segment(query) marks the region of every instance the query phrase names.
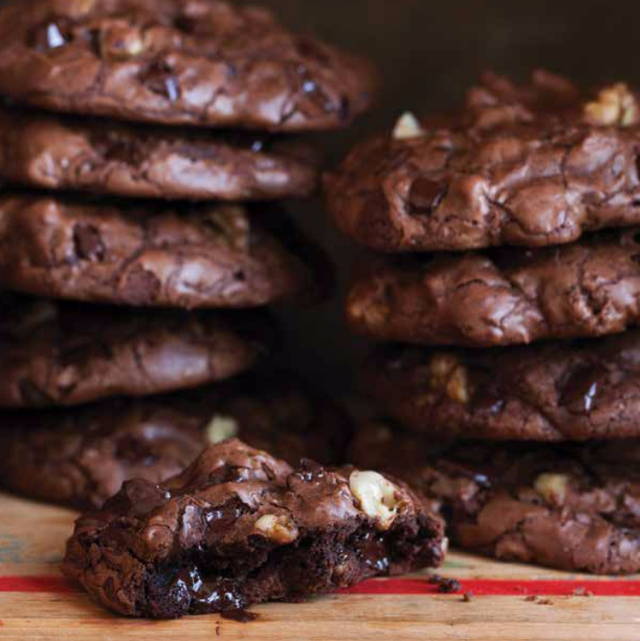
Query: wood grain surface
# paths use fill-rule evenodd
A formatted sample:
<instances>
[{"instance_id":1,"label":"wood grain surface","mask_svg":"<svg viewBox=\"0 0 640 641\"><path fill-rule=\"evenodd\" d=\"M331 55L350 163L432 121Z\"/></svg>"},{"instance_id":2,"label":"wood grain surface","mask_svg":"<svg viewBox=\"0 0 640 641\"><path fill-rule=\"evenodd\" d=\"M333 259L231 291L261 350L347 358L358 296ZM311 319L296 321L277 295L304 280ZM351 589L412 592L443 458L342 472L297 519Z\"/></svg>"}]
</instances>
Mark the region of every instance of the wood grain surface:
<instances>
[{"instance_id":1,"label":"wood grain surface","mask_svg":"<svg viewBox=\"0 0 640 641\"><path fill-rule=\"evenodd\" d=\"M640 637L640 578L603 578L570 574L521 565L503 564L459 553L452 553L440 574L462 580L461 593L438 595L436 586L428 583L426 574L367 582L346 593L319 598L300 604L268 604L251 609L259 615L255 622L244 624L222 619L215 615L188 617L178 621L158 622L115 617L90 601L84 593L60 576L59 565L75 514L71 511L0 495L0 637L4 641L30 640L46 641L62 639L79 640L179 639L183 641L206 639L273 641L445 641L637 641ZM474 592L470 601L464 601L463 592ZM582 591L593 592L594 596L579 595Z\"/></svg>"}]
</instances>

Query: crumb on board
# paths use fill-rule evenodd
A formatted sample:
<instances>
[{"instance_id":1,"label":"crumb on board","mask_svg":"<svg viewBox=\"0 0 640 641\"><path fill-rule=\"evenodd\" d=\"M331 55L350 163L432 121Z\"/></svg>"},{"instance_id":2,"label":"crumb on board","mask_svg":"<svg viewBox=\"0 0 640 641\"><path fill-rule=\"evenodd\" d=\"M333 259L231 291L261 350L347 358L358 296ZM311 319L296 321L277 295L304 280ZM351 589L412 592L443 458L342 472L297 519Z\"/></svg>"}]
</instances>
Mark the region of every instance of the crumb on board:
<instances>
[{"instance_id":1,"label":"crumb on board","mask_svg":"<svg viewBox=\"0 0 640 641\"><path fill-rule=\"evenodd\" d=\"M465 602L470 602L472 601L474 597L474 593L470 591L463 593L462 601Z\"/></svg>"},{"instance_id":2,"label":"crumb on board","mask_svg":"<svg viewBox=\"0 0 640 641\"><path fill-rule=\"evenodd\" d=\"M438 585L438 591L442 593L455 593L461 591L461 585L459 581L455 579L444 577L438 574L433 574L429 576L428 581L431 584Z\"/></svg>"},{"instance_id":3,"label":"crumb on board","mask_svg":"<svg viewBox=\"0 0 640 641\"><path fill-rule=\"evenodd\" d=\"M579 587L573 590L573 595L576 596L593 597L595 594L591 591L583 587Z\"/></svg>"}]
</instances>

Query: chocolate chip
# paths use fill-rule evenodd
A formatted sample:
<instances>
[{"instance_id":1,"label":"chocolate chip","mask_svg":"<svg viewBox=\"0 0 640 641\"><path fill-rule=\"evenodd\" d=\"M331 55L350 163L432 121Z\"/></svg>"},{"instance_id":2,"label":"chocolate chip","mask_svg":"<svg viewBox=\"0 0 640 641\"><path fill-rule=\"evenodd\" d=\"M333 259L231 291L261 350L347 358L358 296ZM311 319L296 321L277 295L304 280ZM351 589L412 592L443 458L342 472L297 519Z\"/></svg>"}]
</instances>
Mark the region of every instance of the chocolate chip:
<instances>
[{"instance_id":1,"label":"chocolate chip","mask_svg":"<svg viewBox=\"0 0 640 641\"><path fill-rule=\"evenodd\" d=\"M55 23L52 23L47 26L46 31L46 35L47 43L48 47L52 49L60 47L65 45L67 41L60 29Z\"/></svg>"},{"instance_id":2,"label":"chocolate chip","mask_svg":"<svg viewBox=\"0 0 640 641\"><path fill-rule=\"evenodd\" d=\"M174 102L178 100L180 96L180 90L177 79L173 76L168 76L165 81L165 84L167 95L170 101Z\"/></svg>"},{"instance_id":3,"label":"chocolate chip","mask_svg":"<svg viewBox=\"0 0 640 641\"><path fill-rule=\"evenodd\" d=\"M446 195L447 191L447 187L439 182L422 177L414 181L410 189L409 199L412 209L420 213L430 213L436 210Z\"/></svg>"},{"instance_id":4,"label":"chocolate chip","mask_svg":"<svg viewBox=\"0 0 640 641\"><path fill-rule=\"evenodd\" d=\"M317 106L324 111L330 113L339 111L340 106L336 104L332 97L328 95L310 75L309 70L303 65L298 65L297 70L302 79L301 82L301 88L304 94Z\"/></svg>"},{"instance_id":5,"label":"chocolate chip","mask_svg":"<svg viewBox=\"0 0 640 641\"><path fill-rule=\"evenodd\" d=\"M45 406L53 403L53 399L30 380L28 379L21 379L18 384L21 397L23 398L26 405L35 406Z\"/></svg>"},{"instance_id":6,"label":"chocolate chip","mask_svg":"<svg viewBox=\"0 0 640 641\"><path fill-rule=\"evenodd\" d=\"M303 83L303 91L306 93L312 93L316 91L317 87L316 83L312 80L308 80Z\"/></svg>"},{"instance_id":7,"label":"chocolate chip","mask_svg":"<svg viewBox=\"0 0 640 641\"><path fill-rule=\"evenodd\" d=\"M587 414L594 409L597 399L599 393L607 374L606 369L597 367L588 367L574 372L565 384L562 393L561 402L570 412L582 414Z\"/></svg>"},{"instance_id":8,"label":"chocolate chip","mask_svg":"<svg viewBox=\"0 0 640 641\"><path fill-rule=\"evenodd\" d=\"M173 70L167 62L162 60L153 62L142 75L142 81L149 90L159 95L166 97L169 101L174 102L180 98L181 93L179 83L177 79L173 74Z\"/></svg>"},{"instance_id":9,"label":"chocolate chip","mask_svg":"<svg viewBox=\"0 0 640 641\"><path fill-rule=\"evenodd\" d=\"M130 434L120 437L115 441L116 455L119 458L130 463L142 463L146 465L150 465L158 459L151 450L152 442L143 439Z\"/></svg>"},{"instance_id":10,"label":"chocolate chip","mask_svg":"<svg viewBox=\"0 0 640 641\"><path fill-rule=\"evenodd\" d=\"M49 21L37 27L29 34L28 41L29 46L43 52L59 48L67 44L72 38L70 21L63 18Z\"/></svg>"},{"instance_id":11,"label":"chocolate chip","mask_svg":"<svg viewBox=\"0 0 640 641\"><path fill-rule=\"evenodd\" d=\"M94 225L76 224L73 231L74 250L77 257L83 260L87 260L99 262L103 260L106 252L104 244L99 230Z\"/></svg>"},{"instance_id":12,"label":"chocolate chip","mask_svg":"<svg viewBox=\"0 0 640 641\"><path fill-rule=\"evenodd\" d=\"M222 535L236 521L242 516L250 512L250 508L238 498L234 498L221 505L205 509L203 512L204 518L211 533L217 535ZM235 477L226 475L221 477L211 477L209 482L214 483L225 482L227 478L233 478Z\"/></svg>"},{"instance_id":13,"label":"chocolate chip","mask_svg":"<svg viewBox=\"0 0 640 641\"><path fill-rule=\"evenodd\" d=\"M186 33L192 33L197 30L199 21L195 20L193 17L189 16L183 14L177 17L173 20L173 24L175 28Z\"/></svg>"},{"instance_id":14,"label":"chocolate chip","mask_svg":"<svg viewBox=\"0 0 640 641\"><path fill-rule=\"evenodd\" d=\"M123 137L113 132L104 132L103 134L92 136L92 142L100 154L107 160L122 162L126 164L139 165L143 163L147 155L140 141L132 138Z\"/></svg>"},{"instance_id":15,"label":"chocolate chip","mask_svg":"<svg viewBox=\"0 0 640 641\"><path fill-rule=\"evenodd\" d=\"M317 61L322 65L327 65L331 62L328 56L314 40L303 36L297 39L296 48L301 57Z\"/></svg>"},{"instance_id":16,"label":"chocolate chip","mask_svg":"<svg viewBox=\"0 0 640 641\"><path fill-rule=\"evenodd\" d=\"M340 99L338 110L338 114L341 121L346 122L350 120L351 116L351 107L350 102L348 97L344 96Z\"/></svg>"},{"instance_id":17,"label":"chocolate chip","mask_svg":"<svg viewBox=\"0 0 640 641\"><path fill-rule=\"evenodd\" d=\"M491 415L497 415L502 412L506 404L505 400L496 396L493 394L487 392L480 395L476 398L474 398L474 407L477 411L489 413Z\"/></svg>"},{"instance_id":18,"label":"chocolate chip","mask_svg":"<svg viewBox=\"0 0 640 641\"><path fill-rule=\"evenodd\" d=\"M161 284L157 277L152 272L148 271L139 265L136 265L127 276L123 288L124 290L123 295L131 304L138 305L147 304L153 302L157 297L161 288Z\"/></svg>"}]
</instances>

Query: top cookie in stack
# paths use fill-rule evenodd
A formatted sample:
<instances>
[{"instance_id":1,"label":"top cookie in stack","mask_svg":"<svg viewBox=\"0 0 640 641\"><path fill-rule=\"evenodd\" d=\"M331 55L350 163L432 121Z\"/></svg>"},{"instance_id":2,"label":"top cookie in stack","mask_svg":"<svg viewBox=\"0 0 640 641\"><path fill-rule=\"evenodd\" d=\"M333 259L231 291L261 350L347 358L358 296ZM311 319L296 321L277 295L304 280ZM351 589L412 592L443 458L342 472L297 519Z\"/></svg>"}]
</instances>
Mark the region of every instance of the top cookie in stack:
<instances>
[{"instance_id":1,"label":"top cookie in stack","mask_svg":"<svg viewBox=\"0 0 640 641\"><path fill-rule=\"evenodd\" d=\"M334 129L345 125L370 105L373 76L369 64L311 37L295 35L284 29L267 10L216 0L34 0L26 5L15 1L3 9L0 19L0 90L16 100L55 111L164 124L209 127L234 127L292 132Z\"/></svg>"},{"instance_id":2,"label":"top cookie in stack","mask_svg":"<svg viewBox=\"0 0 640 641\"><path fill-rule=\"evenodd\" d=\"M0 169L6 179L36 187L90 190L94 194L188 200L259 200L307 195L315 188L315 154L296 142L272 138L275 133L343 127L370 103L373 77L368 64L319 41L289 33L267 11L212 0L36 0L28 4L12 2L0 11L0 91L18 103L74 114L73 118L7 108L0 119L3 147ZM271 302L305 287L304 273L281 234L270 233L274 215L240 206L187 207L182 203L170 206L96 203L49 196L18 195L0 200L0 267L2 284L36 294L121 304L193 307L248 307ZM84 116L97 115L164 125L190 125L190 130L117 124ZM219 127L260 128L264 133L211 132Z\"/></svg>"},{"instance_id":3,"label":"top cookie in stack","mask_svg":"<svg viewBox=\"0 0 640 641\"><path fill-rule=\"evenodd\" d=\"M192 436L185 433L185 412L172 412L172 407L188 407L194 401L159 397L150 415L135 398L197 387L193 397L203 401L196 429L205 431L216 391L205 387L254 368L275 341L270 319L255 309L286 298L315 296L323 290L330 268L271 201L312 195L317 185L319 153L288 134L345 127L370 105L375 77L368 63L311 37L289 33L267 10L216 0L35 0L8 2L0 11L0 91L7 99L0 113L0 177L13 186L0 196L0 288L14 292L2 299L4 317L0 325L1 406L14 410L1 418L14 452L29 452L34 442L50 444L59 434L61 451L67 447L99 488L117 488L115 469L134 469L157 480L176 472L176 454ZM95 461L95 444L82 433L81 415L99 427L101 443L112 437L113 466ZM73 496L75 504L104 498L101 491L89 497L82 491L49 492L47 483L30 491L42 498ZM76 466L64 464L57 487L82 488ZM108 424L114 395L127 429ZM259 419L235 420L233 432L254 430ZM27 416L27 408L68 407ZM286 399L275 391L268 400L284 407ZM254 397L258 383L236 393ZM76 410L69 406L100 401L98 405ZM64 300L40 302L23 294ZM125 431L130 445L118 446ZM29 437L22 425L35 427Z\"/></svg>"},{"instance_id":4,"label":"top cookie in stack","mask_svg":"<svg viewBox=\"0 0 640 641\"><path fill-rule=\"evenodd\" d=\"M347 300L347 318L355 331L376 340L397 343L377 348L364 369L364 388L399 426L375 424L363 427L352 452L357 464L374 467L384 455L386 466L430 496L450 518L451 539L463 547L502 558L594 572L626 573L639 571L640 519L624 506L633 505L638 491L637 456L640 433L640 333L627 330L640 324L640 180L637 156L640 139L640 102L628 86L619 83L592 94L583 93L566 79L536 71L529 85L519 86L491 74L469 92L464 109L455 115L419 119L405 113L390 135L379 136L357 147L326 181L330 208L340 228L364 245L392 255L374 257L357 278ZM624 466L610 462L625 453Z\"/></svg>"},{"instance_id":5,"label":"top cookie in stack","mask_svg":"<svg viewBox=\"0 0 640 641\"><path fill-rule=\"evenodd\" d=\"M621 332L640 320L636 291L640 285L639 238L633 229L617 229L640 223L640 181L636 150L640 139L640 109L636 96L622 83L585 96L567 80L538 71L530 84L519 88L503 78L487 75L482 86L470 90L464 110L456 116L431 118L421 123L409 114L402 117L391 135L382 136L357 147L327 180L329 206L339 226L360 242L381 251L406 254L375 261L371 269L356 281L347 304L348 318L355 329L373 338L422 344L479 347L515 345L542 339L589 337ZM438 252L427 257L414 254L425 251Z\"/></svg>"}]
</instances>

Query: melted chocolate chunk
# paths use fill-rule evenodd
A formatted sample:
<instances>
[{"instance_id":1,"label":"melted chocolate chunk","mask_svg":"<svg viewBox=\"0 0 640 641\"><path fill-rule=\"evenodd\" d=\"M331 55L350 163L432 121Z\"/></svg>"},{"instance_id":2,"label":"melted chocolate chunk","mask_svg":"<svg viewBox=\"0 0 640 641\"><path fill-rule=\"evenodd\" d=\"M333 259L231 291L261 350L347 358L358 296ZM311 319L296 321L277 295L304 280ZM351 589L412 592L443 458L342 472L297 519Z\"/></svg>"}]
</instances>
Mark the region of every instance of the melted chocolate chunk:
<instances>
[{"instance_id":1,"label":"melted chocolate chunk","mask_svg":"<svg viewBox=\"0 0 640 641\"><path fill-rule=\"evenodd\" d=\"M171 102L177 101L180 97L180 88L178 80L174 74L174 72L170 65L165 60L156 60L146 70L142 76L142 83L153 92L166 98Z\"/></svg>"},{"instance_id":2,"label":"melted chocolate chunk","mask_svg":"<svg viewBox=\"0 0 640 641\"><path fill-rule=\"evenodd\" d=\"M104 258L106 250L100 232L96 226L79 224L74 226L74 238L75 252L78 257L83 260L100 261Z\"/></svg>"},{"instance_id":3,"label":"melted chocolate chunk","mask_svg":"<svg viewBox=\"0 0 640 641\"><path fill-rule=\"evenodd\" d=\"M430 213L434 211L446 196L447 185L425 178L420 178L414 182L411 188L409 198L414 213L419 214Z\"/></svg>"}]
</instances>

